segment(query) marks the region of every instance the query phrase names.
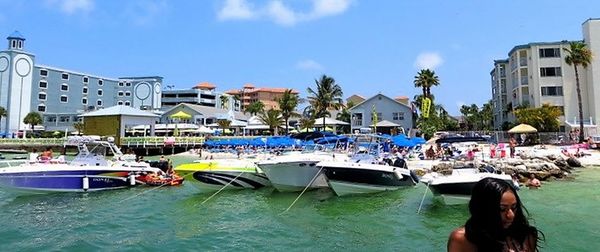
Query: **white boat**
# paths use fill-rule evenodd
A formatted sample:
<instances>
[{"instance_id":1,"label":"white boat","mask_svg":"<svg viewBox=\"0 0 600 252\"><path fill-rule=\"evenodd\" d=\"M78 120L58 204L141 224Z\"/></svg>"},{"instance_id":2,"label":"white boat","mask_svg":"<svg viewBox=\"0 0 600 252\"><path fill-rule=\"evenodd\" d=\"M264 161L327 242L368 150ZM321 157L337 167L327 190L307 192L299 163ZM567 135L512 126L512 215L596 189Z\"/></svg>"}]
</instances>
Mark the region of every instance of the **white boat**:
<instances>
[{"instance_id":1,"label":"white boat","mask_svg":"<svg viewBox=\"0 0 600 252\"><path fill-rule=\"evenodd\" d=\"M316 165L323 168L329 185L335 193L339 196L354 194L374 193L379 192L396 190L406 186L414 186L416 183L416 176L412 174L407 168L391 166L375 157L366 153L365 155L357 155L348 161L337 161L321 162Z\"/></svg>"},{"instance_id":2,"label":"white boat","mask_svg":"<svg viewBox=\"0 0 600 252\"><path fill-rule=\"evenodd\" d=\"M478 168L466 167L454 167L449 175L433 172L426 174L421 178L420 182L426 184L431 190L435 196L441 196L444 202L449 205L466 203L470 198L472 190L476 183L482 179L489 177L501 179L506 181L512 185L513 183L511 176L506 174L499 174L492 172L481 172Z\"/></svg>"},{"instance_id":3,"label":"white boat","mask_svg":"<svg viewBox=\"0 0 600 252\"><path fill-rule=\"evenodd\" d=\"M115 144L111 141L100 141L84 137L72 137L68 139L67 145L78 145L79 153L71 162L67 162L62 158L42 161L28 160L16 165L10 161L3 162L4 167L0 168L0 186L6 190L30 193L63 192L87 192L130 187L140 184L136 179L139 175L147 173L161 173L160 169L151 167L146 163L134 161L135 156L123 155ZM114 154L113 160L106 159L104 155L107 150ZM92 150L88 150L88 146L95 146Z\"/></svg>"},{"instance_id":4,"label":"white boat","mask_svg":"<svg viewBox=\"0 0 600 252\"><path fill-rule=\"evenodd\" d=\"M257 162L258 167L263 171L277 190L281 192L290 192L301 191L307 188L308 190L312 189L325 188L329 187L322 170L316 164L322 161L348 160L348 156L345 154L326 151L323 146L318 145L314 146L310 146L301 152L295 152L285 153L280 156L275 156L265 160Z\"/></svg>"}]
</instances>

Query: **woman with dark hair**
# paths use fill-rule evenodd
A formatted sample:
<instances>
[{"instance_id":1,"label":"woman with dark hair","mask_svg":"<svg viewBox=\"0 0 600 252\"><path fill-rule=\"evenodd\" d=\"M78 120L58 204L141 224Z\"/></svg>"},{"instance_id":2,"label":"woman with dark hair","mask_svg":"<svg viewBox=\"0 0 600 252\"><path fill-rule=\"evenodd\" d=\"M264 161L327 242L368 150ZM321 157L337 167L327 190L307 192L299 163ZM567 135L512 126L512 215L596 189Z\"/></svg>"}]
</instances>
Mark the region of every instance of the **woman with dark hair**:
<instances>
[{"instance_id":1,"label":"woman with dark hair","mask_svg":"<svg viewBox=\"0 0 600 252\"><path fill-rule=\"evenodd\" d=\"M472 195L469 204L469 209L471 216L467 221L464 226L456 229L451 233L448 241L447 248L448 252L463 251L539 251L538 241L544 241L544 235L535 227L530 225L524 212L528 213L522 204L520 199L513 186L502 180L494 178L486 178L479 181L473 189Z\"/></svg>"}]
</instances>

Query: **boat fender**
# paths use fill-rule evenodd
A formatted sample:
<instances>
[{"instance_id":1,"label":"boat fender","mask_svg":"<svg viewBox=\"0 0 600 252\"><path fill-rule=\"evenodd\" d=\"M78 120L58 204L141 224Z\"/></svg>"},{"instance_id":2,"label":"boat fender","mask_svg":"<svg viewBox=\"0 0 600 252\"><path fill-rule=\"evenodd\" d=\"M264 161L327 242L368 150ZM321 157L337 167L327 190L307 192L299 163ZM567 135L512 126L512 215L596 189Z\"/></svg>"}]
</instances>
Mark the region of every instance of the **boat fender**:
<instances>
[{"instance_id":1,"label":"boat fender","mask_svg":"<svg viewBox=\"0 0 600 252\"><path fill-rule=\"evenodd\" d=\"M84 176L83 179L83 186L82 186L84 191L87 191L89 188L89 178L86 176Z\"/></svg>"},{"instance_id":2,"label":"boat fender","mask_svg":"<svg viewBox=\"0 0 600 252\"><path fill-rule=\"evenodd\" d=\"M135 176L134 174L130 174L129 177L130 184L131 186L135 186L136 184Z\"/></svg>"},{"instance_id":3,"label":"boat fender","mask_svg":"<svg viewBox=\"0 0 600 252\"><path fill-rule=\"evenodd\" d=\"M414 182L417 183L419 182L419 178L416 171L414 170L410 170L410 175Z\"/></svg>"}]
</instances>

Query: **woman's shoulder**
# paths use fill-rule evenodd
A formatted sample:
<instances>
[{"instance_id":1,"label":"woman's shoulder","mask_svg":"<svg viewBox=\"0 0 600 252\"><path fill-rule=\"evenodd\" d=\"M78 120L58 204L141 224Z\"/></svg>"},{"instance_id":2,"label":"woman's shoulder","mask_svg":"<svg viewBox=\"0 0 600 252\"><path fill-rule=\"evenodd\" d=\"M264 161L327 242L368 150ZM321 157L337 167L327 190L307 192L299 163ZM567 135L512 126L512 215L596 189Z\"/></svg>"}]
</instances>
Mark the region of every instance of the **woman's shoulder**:
<instances>
[{"instance_id":1,"label":"woman's shoulder","mask_svg":"<svg viewBox=\"0 0 600 252\"><path fill-rule=\"evenodd\" d=\"M466 237L465 227L460 227L452 231L449 237L447 246L447 250L451 252L454 251L476 251L476 249L475 245L470 242Z\"/></svg>"}]
</instances>

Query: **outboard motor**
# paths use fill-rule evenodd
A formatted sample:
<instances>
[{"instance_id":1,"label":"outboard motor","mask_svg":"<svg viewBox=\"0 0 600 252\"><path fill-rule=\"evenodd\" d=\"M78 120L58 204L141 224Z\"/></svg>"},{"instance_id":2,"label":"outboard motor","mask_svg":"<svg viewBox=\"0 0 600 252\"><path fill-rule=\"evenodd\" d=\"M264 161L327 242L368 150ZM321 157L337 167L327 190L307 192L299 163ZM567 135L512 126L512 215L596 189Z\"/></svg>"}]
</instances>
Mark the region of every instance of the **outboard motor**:
<instances>
[{"instance_id":1,"label":"outboard motor","mask_svg":"<svg viewBox=\"0 0 600 252\"><path fill-rule=\"evenodd\" d=\"M406 165L406 161L402 158L396 158L393 164L393 166L403 168L407 168Z\"/></svg>"},{"instance_id":2,"label":"outboard motor","mask_svg":"<svg viewBox=\"0 0 600 252\"><path fill-rule=\"evenodd\" d=\"M418 175L417 175L415 170L410 170L410 175L413 180L416 184L419 183L419 179Z\"/></svg>"}]
</instances>

